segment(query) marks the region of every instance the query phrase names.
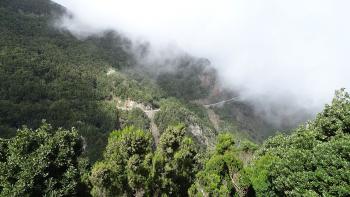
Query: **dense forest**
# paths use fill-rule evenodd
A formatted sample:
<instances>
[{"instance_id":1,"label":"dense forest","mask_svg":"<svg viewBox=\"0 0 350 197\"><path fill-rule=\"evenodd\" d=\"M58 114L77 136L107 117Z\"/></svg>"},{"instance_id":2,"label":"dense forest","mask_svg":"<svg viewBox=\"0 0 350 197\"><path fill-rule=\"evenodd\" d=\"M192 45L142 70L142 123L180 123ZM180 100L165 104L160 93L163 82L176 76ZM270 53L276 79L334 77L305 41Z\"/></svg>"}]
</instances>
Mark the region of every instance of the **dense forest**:
<instances>
[{"instance_id":1,"label":"dense forest","mask_svg":"<svg viewBox=\"0 0 350 197\"><path fill-rule=\"evenodd\" d=\"M116 32L110 31L103 34L79 39L66 30L55 27L56 20L67 11L62 7L48 0L0 0L0 191L0 196L216 196L350 196L350 96L344 89L338 90L331 104L325 106L323 111L313 120L303 124L289 132L274 135L277 128L257 116L249 103L237 102L211 107L204 105L237 96L234 91L220 88L216 73L208 60L184 54L156 65L158 73L153 73L129 50L134 47L132 42ZM174 68L166 69L169 64Z\"/></svg>"}]
</instances>

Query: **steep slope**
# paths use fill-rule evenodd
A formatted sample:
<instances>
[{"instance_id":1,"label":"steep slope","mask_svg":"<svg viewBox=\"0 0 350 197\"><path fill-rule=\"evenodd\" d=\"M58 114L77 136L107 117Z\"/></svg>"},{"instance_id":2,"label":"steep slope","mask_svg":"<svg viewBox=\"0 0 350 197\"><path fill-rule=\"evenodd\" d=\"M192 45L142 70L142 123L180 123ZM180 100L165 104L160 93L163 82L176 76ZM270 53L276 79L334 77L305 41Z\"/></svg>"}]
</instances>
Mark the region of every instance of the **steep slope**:
<instances>
[{"instance_id":1,"label":"steep slope","mask_svg":"<svg viewBox=\"0 0 350 197\"><path fill-rule=\"evenodd\" d=\"M121 38L110 34L100 39L94 38L84 41L78 40L67 32L57 30L52 25L53 15L63 12L63 8L48 1L39 1L30 0L26 1L0 1L0 43L1 47L0 52L0 128L2 136L13 136L16 130L23 125L34 128L38 127L43 118L56 127L69 128L75 126L87 138L89 155L97 155L104 146L106 133L118 127L116 111L104 101L109 94L109 83L105 76L107 66L120 67L128 65L132 60L129 54L119 47L127 44ZM109 43L114 48L108 48ZM103 39L109 39L108 43Z\"/></svg>"},{"instance_id":2,"label":"steep slope","mask_svg":"<svg viewBox=\"0 0 350 197\"><path fill-rule=\"evenodd\" d=\"M185 54L165 61L155 65L158 69L151 69L135 58L131 51L131 41L114 32L107 32L103 35L97 36L91 36L83 40L78 39L65 30L54 28L54 21L65 12L64 8L47 0L2 0L0 4L0 71L0 136L9 137L14 135L17 129L24 125L33 128L37 128L43 119L54 126L69 129L73 127L77 128L87 141L88 154L92 160L98 159L101 151L106 143L106 137L110 131L120 129L131 124L139 123L140 127L144 125L153 131L156 139L168 126L182 122L187 126L187 134L193 136L198 142L204 146L211 144L217 133L223 130L233 131L245 137L260 139L269 134L261 134L261 128L266 127L266 123L254 116L251 108L242 103L237 103L229 108L234 108L234 113L223 113L220 108L207 110L198 100L218 101L227 98L218 87L216 73L208 60L193 57ZM158 111L144 111L145 116L138 112L126 112L118 107L114 98L118 98L122 101L129 100ZM245 116L236 116L242 112L241 106L248 110ZM255 122L261 122L254 127ZM214 122L213 116L217 118Z\"/></svg>"}]
</instances>

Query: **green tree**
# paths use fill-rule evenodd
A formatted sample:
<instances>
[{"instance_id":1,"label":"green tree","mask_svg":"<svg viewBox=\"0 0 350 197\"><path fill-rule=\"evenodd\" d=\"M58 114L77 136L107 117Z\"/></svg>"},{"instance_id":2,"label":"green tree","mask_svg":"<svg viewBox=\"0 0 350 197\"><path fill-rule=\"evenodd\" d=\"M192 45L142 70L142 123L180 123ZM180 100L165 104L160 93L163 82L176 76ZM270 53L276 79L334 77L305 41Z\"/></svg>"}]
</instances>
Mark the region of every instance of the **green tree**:
<instances>
[{"instance_id":1,"label":"green tree","mask_svg":"<svg viewBox=\"0 0 350 197\"><path fill-rule=\"evenodd\" d=\"M258 157L247 171L254 188L259 196L350 196L350 137L349 133L350 119L350 96L344 90L336 91L336 95L331 105L326 105L324 111L317 115L316 120L298 128L290 135L279 135L267 140L259 151Z\"/></svg>"},{"instance_id":2,"label":"green tree","mask_svg":"<svg viewBox=\"0 0 350 197\"><path fill-rule=\"evenodd\" d=\"M314 129L318 131L319 137L323 140L330 138L337 135L341 135L350 134L350 97L349 93L344 90L346 89L343 89L336 91L335 96L333 100L331 105L326 105L324 111L318 114L315 121L310 125Z\"/></svg>"},{"instance_id":3,"label":"green tree","mask_svg":"<svg viewBox=\"0 0 350 197\"><path fill-rule=\"evenodd\" d=\"M114 131L110 134L103 160L98 162L94 165L90 176L90 180L92 185L92 196L120 196L124 195L133 196L142 196L150 194L150 175L152 156L153 139L150 133L131 127L127 127L120 131Z\"/></svg>"},{"instance_id":4,"label":"green tree","mask_svg":"<svg viewBox=\"0 0 350 197\"><path fill-rule=\"evenodd\" d=\"M196 182L192 186L189 191L191 196L231 196L236 195L243 196L247 194L250 185L249 180L242 176L241 170L243 169L243 162L239 158L239 151L236 145L235 140L232 134L220 134L218 137L214 152L210 154L212 155L205 162L204 169L199 172L196 176Z\"/></svg>"},{"instance_id":5,"label":"green tree","mask_svg":"<svg viewBox=\"0 0 350 197\"><path fill-rule=\"evenodd\" d=\"M150 128L150 121L146 114L139 108L135 108L129 111L120 111L119 114L120 115L119 119L121 128L129 127L131 126L144 130L149 130Z\"/></svg>"},{"instance_id":6,"label":"green tree","mask_svg":"<svg viewBox=\"0 0 350 197\"><path fill-rule=\"evenodd\" d=\"M186 133L192 136L199 144L206 145L211 144L216 135L216 131L213 127L208 117L204 118L202 113L202 118L195 113L193 109L190 110L183 102L174 98L170 98L168 99L162 99L160 102L160 111L157 112L154 117L154 121L159 129L160 133L164 132L167 128L173 126L173 125L184 124L186 128ZM198 129L201 134L199 135L195 135L195 129ZM207 113L206 111L203 113Z\"/></svg>"},{"instance_id":7,"label":"green tree","mask_svg":"<svg viewBox=\"0 0 350 197\"><path fill-rule=\"evenodd\" d=\"M83 150L83 142L77 131L73 129L69 131L61 129L55 130L48 124L44 123L41 127L36 130L32 130L24 127L23 129L19 130L16 136L7 140L0 139L0 196L75 196L79 193L83 192L82 189L84 185L82 179L83 175L86 171L86 164L80 156Z\"/></svg>"},{"instance_id":8,"label":"green tree","mask_svg":"<svg viewBox=\"0 0 350 197\"><path fill-rule=\"evenodd\" d=\"M187 191L193 182L198 168L198 152L197 147L194 143L191 138L185 136L185 128L182 124L177 126L169 127L162 135L153 159L152 176L154 182L153 186L154 196L187 196Z\"/></svg>"}]
</instances>

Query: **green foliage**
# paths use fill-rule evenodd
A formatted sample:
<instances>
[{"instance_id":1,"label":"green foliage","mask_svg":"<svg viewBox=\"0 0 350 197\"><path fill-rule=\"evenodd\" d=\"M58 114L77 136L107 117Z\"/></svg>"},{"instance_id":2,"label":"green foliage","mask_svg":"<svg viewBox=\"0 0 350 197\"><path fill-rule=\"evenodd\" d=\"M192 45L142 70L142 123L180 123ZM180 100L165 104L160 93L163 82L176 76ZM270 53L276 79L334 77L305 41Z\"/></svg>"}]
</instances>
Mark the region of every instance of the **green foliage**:
<instances>
[{"instance_id":1,"label":"green foliage","mask_svg":"<svg viewBox=\"0 0 350 197\"><path fill-rule=\"evenodd\" d=\"M63 196L86 195L86 182L90 182L93 196L251 196L350 196L350 95L343 90L337 91L331 105L327 105L314 121L298 128L290 135L278 135L267 140L261 148L248 141L239 141L229 134L218 135L216 148L207 152L205 158L201 158L196 145L188 135L194 135L204 145L216 135L205 108L186 102L207 97L215 84L215 73L209 69L207 61L188 57L183 57L167 63L176 65L176 71L157 73L158 78L153 80L135 75L133 66L137 63L130 53L131 42L114 32L107 32L99 37L89 37L82 41L63 30L59 31L50 25L54 16L64 13L63 8L47 0L1 0L0 5L0 63L0 135L9 139L0 139L0 196ZM224 131L237 132L241 129L255 140L262 140L270 131L271 127L253 115L252 107L239 103L230 103L215 111L220 117L219 127ZM114 98L128 99L161 109L155 116L155 122L162 134L155 152L151 134L142 130L149 130L150 121L140 109L117 113ZM89 175L86 171L88 161L81 158L81 154L87 154L92 161L98 160L107 143L103 159L94 165ZM53 125L41 124L42 119L48 120ZM35 130L24 128L15 133L23 124ZM87 152L83 153L83 140L86 144ZM251 162L252 154L256 151L255 159ZM181 122L184 126L173 127ZM122 128L122 131L107 132Z\"/></svg>"},{"instance_id":2,"label":"green foliage","mask_svg":"<svg viewBox=\"0 0 350 197\"><path fill-rule=\"evenodd\" d=\"M336 91L335 96L333 100L331 105L326 105L322 113L318 114L318 115L312 126L320 132L319 137L323 140L329 138L333 136L338 135L350 134L350 98L349 93L344 90L346 89L343 89Z\"/></svg>"},{"instance_id":3,"label":"green foliage","mask_svg":"<svg viewBox=\"0 0 350 197\"><path fill-rule=\"evenodd\" d=\"M167 100L163 100L160 102L161 110L155 116L155 122L157 125L160 131L165 131L169 126L188 122L186 119L191 115L191 112L181 105L182 104L175 99L169 99Z\"/></svg>"},{"instance_id":4,"label":"green foliage","mask_svg":"<svg viewBox=\"0 0 350 197\"><path fill-rule=\"evenodd\" d=\"M214 138L216 133L215 129L212 126L208 119L202 119L197 115L188 109L183 103L178 100L174 98L164 99L160 101L160 111L156 113L154 120L157 125L160 132L164 131L170 126L180 124L184 124L186 128L187 135L193 135L193 132L191 130L193 126L198 126L199 130L200 130L201 134L196 136L194 138L202 144L208 143L205 138L210 139L210 140Z\"/></svg>"},{"instance_id":5,"label":"green foliage","mask_svg":"<svg viewBox=\"0 0 350 197\"><path fill-rule=\"evenodd\" d=\"M60 9L60 7L59 6L55 4L50 2L49 4L47 0L27 0L23 2L22 0L3 0L0 2L0 6L3 6L14 11L20 11L27 14L40 15L47 15L51 14L50 11L54 6L56 9Z\"/></svg>"},{"instance_id":6,"label":"green foliage","mask_svg":"<svg viewBox=\"0 0 350 197\"><path fill-rule=\"evenodd\" d=\"M82 139L74 128L70 131L61 129L55 130L48 124L44 123L41 127L36 130L26 128L20 129L15 137L7 140L0 139L0 196L75 196L79 190L80 193L84 185L81 178L85 172L86 166L80 156L83 150Z\"/></svg>"},{"instance_id":7,"label":"green foliage","mask_svg":"<svg viewBox=\"0 0 350 197\"><path fill-rule=\"evenodd\" d=\"M138 108L135 108L129 111L121 111L119 112L120 116L119 120L120 122L120 127L123 128L133 126L140 129L145 130L149 130L150 128L150 121L146 115L142 110Z\"/></svg>"},{"instance_id":8,"label":"green foliage","mask_svg":"<svg viewBox=\"0 0 350 197\"><path fill-rule=\"evenodd\" d=\"M269 169L271 169L271 165L275 162L276 158L272 156L268 155L265 155L261 157L251 165L245 168L244 171L246 177L250 177L247 179L250 179L252 185L257 196L273 196L273 194L269 191L270 185L269 180L268 182Z\"/></svg>"},{"instance_id":9,"label":"green foliage","mask_svg":"<svg viewBox=\"0 0 350 197\"><path fill-rule=\"evenodd\" d=\"M252 140L256 142L261 142L271 135L271 134L274 129L274 127L266 121L257 115L256 114L253 107L247 104L240 102L229 102L220 107L212 108L215 113L220 117L221 121L219 125L220 131L234 133L238 137L244 139L248 139Z\"/></svg>"},{"instance_id":10,"label":"green foliage","mask_svg":"<svg viewBox=\"0 0 350 197\"><path fill-rule=\"evenodd\" d=\"M301 195L307 193L312 193L317 195L342 196L348 196L350 191L349 184L349 177L350 173L349 166L349 156L345 154L350 150L349 136L337 139L332 139L327 142L319 142L312 147L306 146L300 146L299 148L297 143L295 147L288 146L284 148L277 149L268 152L278 158L269 166L267 166L268 175L267 184L270 186L269 191L278 196L283 194L286 195ZM264 192L262 195L266 195Z\"/></svg>"},{"instance_id":11,"label":"green foliage","mask_svg":"<svg viewBox=\"0 0 350 197\"><path fill-rule=\"evenodd\" d=\"M214 151L210 157L205 163L204 169L199 172L196 176L196 182L192 186L189 191L191 196L231 196L238 195L242 196L242 195L246 194L251 181L242 176L243 162L239 159L238 154L238 149L235 144L235 140L232 134L225 133L227 134L220 134L217 139L217 143Z\"/></svg>"},{"instance_id":12,"label":"green foliage","mask_svg":"<svg viewBox=\"0 0 350 197\"><path fill-rule=\"evenodd\" d=\"M225 134L220 134L217 138L217 143L215 147L215 150L217 154L225 154L227 152L234 152L236 149L235 144L235 140L233 135L228 133L223 133Z\"/></svg>"},{"instance_id":13,"label":"green foliage","mask_svg":"<svg viewBox=\"0 0 350 197\"><path fill-rule=\"evenodd\" d=\"M197 104L189 102L185 102L184 104L186 108L195 114L199 119L203 120L203 122L210 124L209 116L207 110L203 105L199 104Z\"/></svg>"},{"instance_id":14,"label":"green foliage","mask_svg":"<svg viewBox=\"0 0 350 197\"><path fill-rule=\"evenodd\" d=\"M162 135L153 159L152 176L154 183L153 183L155 195L158 196L187 196L187 191L193 182L198 166L198 159L197 157L198 151L193 141L189 138L185 136L185 129L183 125L179 125L174 127L169 127Z\"/></svg>"},{"instance_id":15,"label":"green foliage","mask_svg":"<svg viewBox=\"0 0 350 197\"><path fill-rule=\"evenodd\" d=\"M124 195L131 196L186 196L189 186L193 183L194 177L198 167L197 148L191 139L185 136L184 126L169 127L161 137L157 149L153 155L152 147L153 143L151 134L131 127L127 127L120 131L113 131L110 135L103 160L96 163L93 168L89 177L92 187L91 195L96 196L120 196Z\"/></svg>"},{"instance_id":16,"label":"green foliage","mask_svg":"<svg viewBox=\"0 0 350 197\"><path fill-rule=\"evenodd\" d=\"M344 90L336 91L336 95L331 105L326 105L325 109L317 116L316 120L298 128L292 135L287 136L283 135L279 135L270 139L265 142L263 147L259 151L259 157L247 171L251 174L250 178L258 196L300 196L304 195L315 196L350 196L350 160L349 153L350 149L349 120L350 116L349 111L350 107L349 96Z\"/></svg>"},{"instance_id":17,"label":"green foliage","mask_svg":"<svg viewBox=\"0 0 350 197\"><path fill-rule=\"evenodd\" d=\"M95 164L90 175L90 179L92 186L92 196L116 196L126 195L131 196L149 194L150 192L150 177L153 139L150 133L131 127L127 127L120 131L113 131L110 135L103 160Z\"/></svg>"},{"instance_id":18,"label":"green foliage","mask_svg":"<svg viewBox=\"0 0 350 197\"><path fill-rule=\"evenodd\" d=\"M105 84L106 88L110 94L109 97L113 97L115 95L123 99L132 99L137 102L148 104L152 106L156 106L158 102L159 99L163 96L161 92L156 90L155 87L148 83L143 82L139 82L136 80L125 74L119 73L120 72L116 72L112 74L111 74L105 78Z\"/></svg>"},{"instance_id":19,"label":"green foliage","mask_svg":"<svg viewBox=\"0 0 350 197\"><path fill-rule=\"evenodd\" d=\"M0 121L1 137L10 137L16 135L16 130L24 124L31 128L38 128L42 119L46 119L55 128L61 127L67 129L74 127L78 129L88 142L87 153L93 162L100 157L102 150L106 144L107 132L119 128L116 108L108 100L113 97L130 98L137 101L151 104L156 103L159 96L157 92L149 85L142 84L121 74L118 70L135 63L134 59L127 49L130 47L130 42L116 33L107 32L100 37L90 37L83 40L77 39L68 32L54 28L52 24L53 17L62 14L64 9L48 0L5 0L0 2L0 54ZM107 76L107 70L113 67L117 73Z\"/></svg>"},{"instance_id":20,"label":"green foliage","mask_svg":"<svg viewBox=\"0 0 350 197\"><path fill-rule=\"evenodd\" d=\"M0 30L1 34L0 45L5 47L0 48L0 81L0 85L0 127L5 130L0 134L6 133L8 137L15 134L15 130L23 125L27 125L32 128L37 128L40 124L42 119L46 119L55 128L62 127L66 129L75 127L82 131L87 132L86 127L90 131L101 133L117 128L115 124L116 116L100 102L104 100L103 88L100 82L104 74L103 67L99 68L95 65L104 65L108 64L97 57L94 52L97 47L90 43L85 43L66 33L59 32L49 25L51 19L47 15L49 11L60 10L47 1L37 0L19 1L2 1L0 15ZM100 135L95 135L94 140L86 139L91 142L98 141ZM102 147L91 143L88 147L90 153L90 147ZM98 156L89 154L94 161ZM36 16L30 15L32 11ZM86 135L87 138L93 135Z\"/></svg>"},{"instance_id":21,"label":"green foliage","mask_svg":"<svg viewBox=\"0 0 350 197\"><path fill-rule=\"evenodd\" d=\"M186 100L193 100L207 97L216 81L215 76L216 73L208 67L209 63L207 60L200 59L195 61L194 58L188 57L183 57L178 59L172 64L174 70L167 72L161 73L158 77L157 82L160 87L170 96L175 97L179 99Z\"/></svg>"},{"instance_id":22,"label":"green foliage","mask_svg":"<svg viewBox=\"0 0 350 197\"><path fill-rule=\"evenodd\" d=\"M240 144L240 149L245 152L254 152L259 149L258 145L248 140L243 140Z\"/></svg>"}]
</instances>

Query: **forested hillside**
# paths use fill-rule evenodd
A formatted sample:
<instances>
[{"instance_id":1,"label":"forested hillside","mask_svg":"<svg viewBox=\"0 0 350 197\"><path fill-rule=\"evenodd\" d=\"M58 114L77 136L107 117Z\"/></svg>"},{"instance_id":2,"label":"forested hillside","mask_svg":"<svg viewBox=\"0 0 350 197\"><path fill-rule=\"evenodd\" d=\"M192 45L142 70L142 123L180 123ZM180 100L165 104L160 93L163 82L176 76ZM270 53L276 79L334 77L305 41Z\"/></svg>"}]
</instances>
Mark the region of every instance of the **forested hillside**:
<instances>
[{"instance_id":1,"label":"forested hillside","mask_svg":"<svg viewBox=\"0 0 350 197\"><path fill-rule=\"evenodd\" d=\"M319 114L316 119L294 130L291 135L278 135L269 139L260 147L249 141L239 140L229 133L219 134L213 149L203 150L190 136L186 135L185 125L177 125L168 127L162 134L155 148L151 132L133 127L127 127L121 130L111 132L108 139L108 144L104 152L103 159L97 162L90 168L83 156L84 146L83 140L74 129L70 131L61 129L55 130L45 122L40 128L34 131L27 128L21 129L13 139L0 141L0 196L7 196L155 196L337 196L350 196L350 190L350 121L350 95L342 90L337 92L331 105L326 105L324 111Z\"/></svg>"},{"instance_id":2,"label":"forested hillside","mask_svg":"<svg viewBox=\"0 0 350 197\"><path fill-rule=\"evenodd\" d=\"M55 27L55 22L59 16L65 13L65 9L47 0L36 1L4 0L1 4L0 20L1 28L0 78L2 82L0 86L0 120L1 136L8 137L15 135L17 129L24 125L36 129L44 119L55 128L61 127L68 129L75 126L86 139L88 152L92 160L96 160L105 144L109 132L115 129L120 129L125 126L127 122L140 121L149 121L146 116L133 116L134 112L126 112L117 108L117 102L131 100L153 109L162 108L155 116L155 122L161 133L169 125L177 123L184 123L188 126L188 133L196 136L201 143L210 144L218 131L229 130L248 138L260 140L269 135L266 128L270 128L266 123L262 123L246 105L241 103L237 109L248 109L248 113L239 118L240 113L224 113L220 118L220 108L215 123L219 126L215 127L202 104L195 104L197 99L207 99L207 102L223 99L233 93L214 93L217 89L215 72L207 60L197 59L185 54L172 60L164 61L164 65L158 65L160 71L155 74L152 70L141 66L130 51L131 45L130 41L114 32L107 32L101 36L92 36L82 40L76 38L67 31ZM250 126L254 122L261 122L255 126ZM169 65L173 66L172 70L166 69ZM131 120L133 118L142 120Z\"/></svg>"},{"instance_id":3,"label":"forested hillside","mask_svg":"<svg viewBox=\"0 0 350 197\"><path fill-rule=\"evenodd\" d=\"M220 87L215 71L208 60L183 54L148 68L132 51L133 44L128 38L111 31L95 36L79 39L67 31L55 26L58 17L66 12L65 8L46 0L0 0L0 196L290 196L350 196L350 153L349 125L350 97L344 90L338 91L331 105L327 105L315 120L301 126L290 135L281 134L261 142L276 132L275 127L256 115L252 106L241 101L230 102L217 106L205 105L236 97L237 93Z\"/></svg>"}]
</instances>

